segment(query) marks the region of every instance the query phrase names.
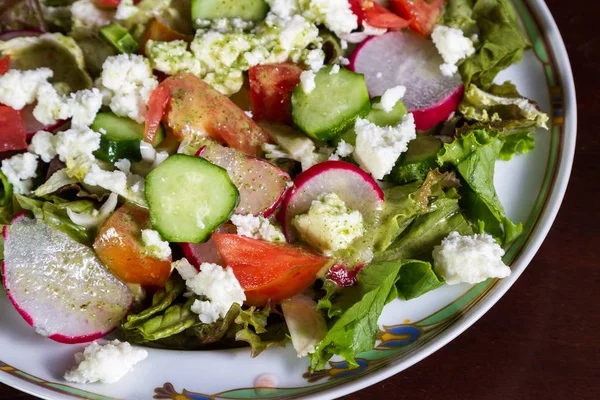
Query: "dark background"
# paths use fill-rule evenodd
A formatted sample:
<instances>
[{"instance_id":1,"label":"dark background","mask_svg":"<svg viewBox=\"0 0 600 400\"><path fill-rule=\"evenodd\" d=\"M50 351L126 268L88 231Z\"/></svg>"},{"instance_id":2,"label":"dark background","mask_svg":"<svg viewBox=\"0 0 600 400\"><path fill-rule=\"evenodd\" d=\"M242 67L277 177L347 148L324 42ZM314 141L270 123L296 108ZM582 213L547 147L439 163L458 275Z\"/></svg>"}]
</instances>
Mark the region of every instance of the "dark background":
<instances>
[{"instance_id":1,"label":"dark background","mask_svg":"<svg viewBox=\"0 0 600 400\"><path fill-rule=\"evenodd\" d=\"M442 399L446 400L479 399L499 400L558 399L600 399L600 263L597 258L600 247L600 182L600 131L598 122L600 118L600 1L582 1L546 0L562 34L570 57L575 78L578 104L578 135L575 162L567 194L555 223L543 245L527 269L505 296L484 316L463 334L440 350L416 365L386 380L344 398L353 400L388 399ZM34 399L0 383L0 400Z\"/></svg>"}]
</instances>

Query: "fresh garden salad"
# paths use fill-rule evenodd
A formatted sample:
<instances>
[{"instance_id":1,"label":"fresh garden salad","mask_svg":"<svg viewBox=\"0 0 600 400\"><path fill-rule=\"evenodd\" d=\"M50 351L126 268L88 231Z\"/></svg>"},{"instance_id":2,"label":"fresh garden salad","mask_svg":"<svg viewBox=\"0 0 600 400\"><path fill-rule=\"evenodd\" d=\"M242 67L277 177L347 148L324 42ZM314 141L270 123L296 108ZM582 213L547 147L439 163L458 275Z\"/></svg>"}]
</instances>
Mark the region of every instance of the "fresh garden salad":
<instances>
[{"instance_id":1,"label":"fresh garden salad","mask_svg":"<svg viewBox=\"0 0 600 400\"><path fill-rule=\"evenodd\" d=\"M0 222L3 226L2 279L6 293L16 310L40 335L62 343L86 343L111 334L109 344L93 343L76 356L77 365L64 376L73 382L114 382L148 355L143 346L183 350L216 349L249 346L252 357L290 340L299 357L309 357L312 370L323 369L334 355L356 366L355 356L375 346L378 318L387 302L411 300L445 284L470 283L509 276L510 268L503 263L504 248L519 236L523 226L507 217L492 185L496 163L533 150L537 128L546 128L547 117L532 100L522 97L512 83L494 80L500 71L519 61L531 44L521 30L509 0L346 0L18 0L2 10L0 44L0 140L1 161Z\"/></svg>"}]
</instances>

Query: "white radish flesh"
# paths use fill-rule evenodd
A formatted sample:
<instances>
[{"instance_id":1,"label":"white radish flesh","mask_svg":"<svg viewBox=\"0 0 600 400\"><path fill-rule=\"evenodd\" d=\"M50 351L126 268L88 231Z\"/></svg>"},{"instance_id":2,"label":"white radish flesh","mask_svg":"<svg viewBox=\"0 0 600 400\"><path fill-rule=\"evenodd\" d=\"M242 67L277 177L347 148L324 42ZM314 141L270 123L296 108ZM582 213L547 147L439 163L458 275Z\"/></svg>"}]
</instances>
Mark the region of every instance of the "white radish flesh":
<instances>
[{"instance_id":1,"label":"white radish flesh","mask_svg":"<svg viewBox=\"0 0 600 400\"><path fill-rule=\"evenodd\" d=\"M387 89L401 85L406 87L406 94L402 99L408 111L413 113L417 129L422 130L430 129L447 118L457 107L462 97L463 91L463 85L459 73L449 77L442 75L439 66L444 62L431 41L408 31L396 31L366 40L352 55L350 68L356 72L363 73L371 97L382 96Z\"/></svg>"},{"instance_id":2,"label":"white radish flesh","mask_svg":"<svg viewBox=\"0 0 600 400\"><path fill-rule=\"evenodd\" d=\"M133 301L133 297L129 289L102 265L91 248L77 242L64 233L51 228L42 221L20 217L15 219L10 227L6 226L3 233L5 238L4 259L2 266L3 283L9 298L21 316L41 334L61 343L81 343L98 339L113 330L127 313Z\"/></svg>"}]
</instances>

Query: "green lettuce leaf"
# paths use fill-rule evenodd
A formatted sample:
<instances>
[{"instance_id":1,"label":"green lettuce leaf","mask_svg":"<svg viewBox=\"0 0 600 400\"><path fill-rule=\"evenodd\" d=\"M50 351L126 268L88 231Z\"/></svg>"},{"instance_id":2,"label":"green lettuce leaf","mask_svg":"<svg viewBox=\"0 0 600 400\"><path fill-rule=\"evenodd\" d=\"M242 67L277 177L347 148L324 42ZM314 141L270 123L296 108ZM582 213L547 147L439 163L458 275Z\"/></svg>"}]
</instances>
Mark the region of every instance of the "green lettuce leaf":
<instances>
[{"instance_id":1,"label":"green lettuce leaf","mask_svg":"<svg viewBox=\"0 0 600 400\"><path fill-rule=\"evenodd\" d=\"M499 239L504 245L514 240L522 230L522 224L516 225L505 215L503 206L497 196L493 182L495 163L499 157L504 144L504 140L495 130L475 129L458 137L452 143L446 144L438 157L439 165L452 164L466 184L460 192L462 198L460 204L467 218L478 227L480 232L484 231Z\"/></svg>"},{"instance_id":2,"label":"green lettuce leaf","mask_svg":"<svg viewBox=\"0 0 600 400\"><path fill-rule=\"evenodd\" d=\"M242 310L234 322L242 328L235 333L235 340L246 342L251 346L251 356L256 357L263 351L270 347L283 347L287 338L286 334L287 330L280 325L269 325L269 330L266 329L267 325L267 320L273 309L268 305L261 309L255 307L251 307L246 310Z\"/></svg>"},{"instance_id":3,"label":"green lettuce leaf","mask_svg":"<svg viewBox=\"0 0 600 400\"><path fill-rule=\"evenodd\" d=\"M449 197L442 199L436 203L436 210L420 216L416 218L406 230L389 248L382 252L374 255L374 262L417 258L422 259L429 259L434 246L439 245L443 239L451 232L456 231L464 235L473 233L471 226L465 219L459 205L458 194L453 193ZM418 289L411 289L416 293Z\"/></svg>"},{"instance_id":4,"label":"green lettuce leaf","mask_svg":"<svg viewBox=\"0 0 600 400\"><path fill-rule=\"evenodd\" d=\"M405 229L420 215L433 211L439 207L437 203L446 198L446 191L459 184L453 173L441 173L436 170L431 170L423 182L418 181L384 190L385 201L381 216L381 223L375 234L375 252L381 252L388 248Z\"/></svg>"},{"instance_id":5,"label":"green lettuce leaf","mask_svg":"<svg viewBox=\"0 0 600 400\"><path fill-rule=\"evenodd\" d=\"M184 292L186 287L183 279L177 274L172 274L165 284L165 286L157 291L153 296L151 306L136 314L129 314L126 321L121 326L122 330L134 329L139 326L145 321L166 309L168 307Z\"/></svg>"},{"instance_id":6,"label":"green lettuce leaf","mask_svg":"<svg viewBox=\"0 0 600 400\"><path fill-rule=\"evenodd\" d=\"M22 195L15 195L15 212L24 210L31 211L36 218L44 221L52 228L60 230L68 235L75 240L90 247L95 238L95 230L83 227L72 222L67 213L67 209L77 213L87 213L94 209L94 203L89 200L68 201L52 195L48 200L33 199Z\"/></svg>"},{"instance_id":7,"label":"green lettuce leaf","mask_svg":"<svg viewBox=\"0 0 600 400\"><path fill-rule=\"evenodd\" d=\"M175 304L166 308L163 313L156 314L150 318L143 321L131 329L125 329L121 331L131 343L141 343L163 339L180 333L193 326L201 323L197 314L191 311L191 306L197 298L191 297L183 304Z\"/></svg>"},{"instance_id":8,"label":"green lettuce leaf","mask_svg":"<svg viewBox=\"0 0 600 400\"><path fill-rule=\"evenodd\" d=\"M444 17L444 23L463 30L468 37L477 32L479 40L475 43L477 51L460 64L459 69L466 87L472 83L484 89L489 87L498 73L512 64L520 61L525 50L530 47L530 42L520 28L513 8L508 0L449 0Z\"/></svg>"},{"instance_id":9,"label":"green lettuce leaf","mask_svg":"<svg viewBox=\"0 0 600 400\"><path fill-rule=\"evenodd\" d=\"M0 0L0 32L4 32L20 30L25 30L46 31L46 26L42 10L38 1L36 0Z\"/></svg>"},{"instance_id":10,"label":"green lettuce leaf","mask_svg":"<svg viewBox=\"0 0 600 400\"><path fill-rule=\"evenodd\" d=\"M499 158L506 161L510 160L514 155L519 154L525 154L529 152L534 149L535 145L535 138L528 132L524 132L520 133L516 133L505 137L505 142L499 154Z\"/></svg>"},{"instance_id":11,"label":"green lettuce leaf","mask_svg":"<svg viewBox=\"0 0 600 400\"><path fill-rule=\"evenodd\" d=\"M422 275L419 270L432 268L430 263L416 260L405 261L392 261L372 263L364 267L358 274L357 278L358 284L341 291L332 304L332 308L337 309L337 315L325 337L315 346L315 352L310 355L312 370L320 370L326 367L327 361L334 355L338 355L344 358L352 368L358 366L355 360L356 355L373 348L379 327L377 322L384 306L399 295L405 296L398 291L405 288L400 282L402 278L402 269L407 268L413 271L407 272L407 282L410 280L424 286L427 279L421 279L416 275ZM405 294L410 294L411 290L407 290Z\"/></svg>"}]
</instances>

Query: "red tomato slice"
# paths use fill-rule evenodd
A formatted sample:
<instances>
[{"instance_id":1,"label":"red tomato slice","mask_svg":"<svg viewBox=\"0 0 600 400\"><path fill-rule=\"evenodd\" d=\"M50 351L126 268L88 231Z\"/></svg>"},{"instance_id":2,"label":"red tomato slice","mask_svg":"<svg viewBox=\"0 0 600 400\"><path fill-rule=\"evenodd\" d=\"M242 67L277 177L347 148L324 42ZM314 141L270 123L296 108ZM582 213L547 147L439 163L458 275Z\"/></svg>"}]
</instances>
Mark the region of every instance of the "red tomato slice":
<instances>
[{"instance_id":1,"label":"red tomato slice","mask_svg":"<svg viewBox=\"0 0 600 400\"><path fill-rule=\"evenodd\" d=\"M165 114L170 97L170 91L165 87L160 85L152 91L149 98L148 107L145 124L144 140L149 143L154 143L155 138L161 122Z\"/></svg>"},{"instance_id":2,"label":"red tomato slice","mask_svg":"<svg viewBox=\"0 0 600 400\"><path fill-rule=\"evenodd\" d=\"M401 29L407 27L411 24L411 21L400 17L387 9L377 2L370 0L350 0L351 10L357 15L359 23L363 21L367 22L372 27L389 29L394 30Z\"/></svg>"},{"instance_id":3,"label":"red tomato slice","mask_svg":"<svg viewBox=\"0 0 600 400\"><path fill-rule=\"evenodd\" d=\"M19 150L27 149L26 132L23 123L21 112L5 105L0 105L0 152Z\"/></svg>"},{"instance_id":4,"label":"red tomato slice","mask_svg":"<svg viewBox=\"0 0 600 400\"><path fill-rule=\"evenodd\" d=\"M166 114L163 119L174 134L182 138L194 136L205 136L225 143L229 146L250 155L257 156L262 152L261 145L269 140L269 136L231 100L214 89L204 81L192 74L184 73L169 77L159 85L168 89L170 96Z\"/></svg>"},{"instance_id":5,"label":"red tomato slice","mask_svg":"<svg viewBox=\"0 0 600 400\"><path fill-rule=\"evenodd\" d=\"M249 305L263 306L270 300L277 303L285 299L290 298L302 292L315 281L317 272L329 262L328 258L322 256L308 249L286 243L272 243L233 234L220 234L214 233L212 238L216 245L218 251L226 266L231 267L235 275L245 292L247 299L245 303Z\"/></svg>"},{"instance_id":6,"label":"red tomato slice","mask_svg":"<svg viewBox=\"0 0 600 400\"><path fill-rule=\"evenodd\" d=\"M141 43L141 53L144 54L145 52L146 43L150 40L168 42L178 40L183 40L189 43L192 41L193 37L180 33L163 24L156 20L153 20L148 27Z\"/></svg>"},{"instance_id":7,"label":"red tomato slice","mask_svg":"<svg viewBox=\"0 0 600 400\"><path fill-rule=\"evenodd\" d=\"M149 214L147 210L132 205L126 204L116 210L101 227L93 247L100 260L113 274L126 283L133 283L151 287L162 287L171 274L171 257L167 260L159 260L144 254L141 242L141 230L150 228Z\"/></svg>"},{"instance_id":8,"label":"red tomato slice","mask_svg":"<svg viewBox=\"0 0 600 400\"><path fill-rule=\"evenodd\" d=\"M6 56L0 59L0 75L4 74L5 73L9 70L10 58L9 56Z\"/></svg>"},{"instance_id":9,"label":"red tomato slice","mask_svg":"<svg viewBox=\"0 0 600 400\"><path fill-rule=\"evenodd\" d=\"M390 5L392 10L403 18L411 19L410 28L419 34L425 37L429 37L442 14L446 0L432 0L428 1L424 0L390 0Z\"/></svg>"},{"instance_id":10,"label":"red tomato slice","mask_svg":"<svg viewBox=\"0 0 600 400\"><path fill-rule=\"evenodd\" d=\"M250 68L249 73L249 78L253 115L256 120L267 120L272 122L285 123L292 123L291 97L293 91L300 82L300 75L304 70L297 65L286 63L272 65L260 65Z\"/></svg>"}]
</instances>

